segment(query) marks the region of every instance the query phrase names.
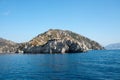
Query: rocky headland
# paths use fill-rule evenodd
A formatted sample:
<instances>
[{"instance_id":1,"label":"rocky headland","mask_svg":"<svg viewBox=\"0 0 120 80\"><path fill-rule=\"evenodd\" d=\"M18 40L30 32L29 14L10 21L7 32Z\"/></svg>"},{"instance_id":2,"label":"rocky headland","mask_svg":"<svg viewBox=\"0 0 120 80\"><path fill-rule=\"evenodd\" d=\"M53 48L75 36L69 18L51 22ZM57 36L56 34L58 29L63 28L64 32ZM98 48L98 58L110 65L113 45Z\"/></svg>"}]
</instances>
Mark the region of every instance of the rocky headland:
<instances>
[{"instance_id":1,"label":"rocky headland","mask_svg":"<svg viewBox=\"0 0 120 80\"><path fill-rule=\"evenodd\" d=\"M71 31L65 30L53 29L51 29L47 31L41 34L40 34L28 42L22 43L17 43L10 41L0 38L0 53L74 53L85 52L89 50L100 50L104 49L100 44L92 40L91 40L88 38L78 34Z\"/></svg>"}]
</instances>

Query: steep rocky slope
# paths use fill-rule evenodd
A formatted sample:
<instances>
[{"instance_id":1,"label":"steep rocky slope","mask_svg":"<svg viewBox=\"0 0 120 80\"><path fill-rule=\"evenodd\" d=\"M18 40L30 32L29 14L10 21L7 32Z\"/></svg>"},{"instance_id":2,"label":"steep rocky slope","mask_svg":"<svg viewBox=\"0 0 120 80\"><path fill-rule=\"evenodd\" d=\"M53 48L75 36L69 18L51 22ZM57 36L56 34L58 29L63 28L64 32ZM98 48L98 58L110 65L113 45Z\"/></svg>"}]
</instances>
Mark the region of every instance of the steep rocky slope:
<instances>
[{"instance_id":1,"label":"steep rocky slope","mask_svg":"<svg viewBox=\"0 0 120 80\"><path fill-rule=\"evenodd\" d=\"M0 38L0 53L9 53L13 52L14 54L14 52L19 53L73 53L84 52L90 50L99 50L104 49L100 44L83 36L70 31L55 29L51 29L49 30L44 33L40 34L28 42L24 43L15 43L11 41L10 41Z\"/></svg>"},{"instance_id":2,"label":"steep rocky slope","mask_svg":"<svg viewBox=\"0 0 120 80\"><path fill-rule=\"evenodd\" d=\"M70 31L61 30L55 29L51 29L46 32L42 34L40 34L36 37L32 39L32 40L27 43L26 48L23 49L25 53L69 53L84 52L88 50L100 50L104 48L100 45L100 44L85 37Z\"/></svg>"},{"instance_id":3,"label":"steep rocky slope","mask_svg":"<svg viewBox=\"0 0 120 80\"><path fill-rule=\"evenodd\" d=\"M1 38L0 39L0 53L12 53L16 52L18 46L17 43L13 42L12 41Z\"/></svg>"}]
</instances>

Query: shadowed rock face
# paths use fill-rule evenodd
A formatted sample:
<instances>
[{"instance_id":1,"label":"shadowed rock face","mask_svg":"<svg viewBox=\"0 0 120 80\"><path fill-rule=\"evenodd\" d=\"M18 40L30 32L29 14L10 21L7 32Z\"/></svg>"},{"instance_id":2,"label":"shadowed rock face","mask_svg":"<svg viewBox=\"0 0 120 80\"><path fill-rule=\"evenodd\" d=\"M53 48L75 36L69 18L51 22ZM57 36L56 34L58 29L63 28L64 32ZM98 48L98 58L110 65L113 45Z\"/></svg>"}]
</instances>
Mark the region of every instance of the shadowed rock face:
<instances>
[{"instance_id":1,"label":"shadowed rock face","mask_svg":"<svg viewBox=\"0 0 120 80\"><path fill-rule=\"evenodd\" d=\"M86 50L82 50L82 49L78 43L73 41L67 40L49 40L47 43L42 46L31 47L30 49L26 49L25 52L26 53L32 53L30 52L35 53L66 53L77 52L81 52Z\"/></svg>"},{"instance_id":2,"label":"shadowed rock face","mask_svg":"<svg viewBox=\"0 0 120 80\"><path fill-rule=\"evenodd\" d=\"M39 34L39 35L28 42L19 44L14 43L14 50L11 51L19 53L21 52L24 53L22 52L27 53L73 53L84 52L90 50L98 50L105 49L100 45L98 45L100 44L87 38L78 34L74 33L70 31L60 30L56 29L52 30L54 29L51 29L46 32L42 34ZM9 49L9 45L8 48L6 49ZM1 44L3 44L2 42ZM6 45L8 45L7 43Z\"/></svg>"}]
</instances>

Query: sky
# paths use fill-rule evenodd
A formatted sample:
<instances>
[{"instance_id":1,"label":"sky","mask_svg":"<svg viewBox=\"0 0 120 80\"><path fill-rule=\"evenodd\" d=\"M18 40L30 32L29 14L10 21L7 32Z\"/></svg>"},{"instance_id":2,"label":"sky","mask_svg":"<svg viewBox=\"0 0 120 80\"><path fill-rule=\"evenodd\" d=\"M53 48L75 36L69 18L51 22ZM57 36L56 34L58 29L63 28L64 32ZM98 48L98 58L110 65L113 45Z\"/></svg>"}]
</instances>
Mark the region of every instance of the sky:
<instances>
[{"instance_id":1,"label":"sky","mask_svg":"<svg viewBox=\"0 0 120 80\"><path fill-rule=\"evenodd\" d=\"M69 30L87 37L98 42L102 45L104 46L112 43L116 43L120 42L120 36L119 38L120 32L120 0L0 0L0 37L10 40L20 43L21 42L25 42L31 40L31 39L39 34L44 32L50 29L56 29Z\"/></svg>"}]
</instances>

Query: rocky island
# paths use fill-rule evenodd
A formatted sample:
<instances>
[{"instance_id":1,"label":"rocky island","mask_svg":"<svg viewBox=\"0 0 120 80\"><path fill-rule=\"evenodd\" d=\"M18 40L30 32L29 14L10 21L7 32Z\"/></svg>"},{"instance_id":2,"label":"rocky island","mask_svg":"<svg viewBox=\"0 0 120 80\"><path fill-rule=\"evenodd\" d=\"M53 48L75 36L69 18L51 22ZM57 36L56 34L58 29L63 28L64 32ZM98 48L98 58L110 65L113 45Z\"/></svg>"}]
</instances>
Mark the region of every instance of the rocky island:
<instances>
[{"instance_id":1,"label":"rocky island","mask_svg":"<svg viewBox=\"0 0 120 80\"><path fill-rule=\"evenodd\" d=\"M75 33L71 31L65 30L53 29L51 29L47 31L41 34L40 34L31 40L27 42L23 43L17 43L10 41L0 38L0 53L76 53L85 52L89 50L100 50L104 49L100 44L92 40L90 40L90 39L79 34Z\"/></svg>"}]
</instances>

